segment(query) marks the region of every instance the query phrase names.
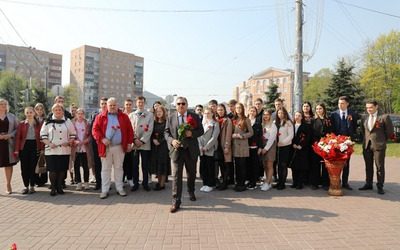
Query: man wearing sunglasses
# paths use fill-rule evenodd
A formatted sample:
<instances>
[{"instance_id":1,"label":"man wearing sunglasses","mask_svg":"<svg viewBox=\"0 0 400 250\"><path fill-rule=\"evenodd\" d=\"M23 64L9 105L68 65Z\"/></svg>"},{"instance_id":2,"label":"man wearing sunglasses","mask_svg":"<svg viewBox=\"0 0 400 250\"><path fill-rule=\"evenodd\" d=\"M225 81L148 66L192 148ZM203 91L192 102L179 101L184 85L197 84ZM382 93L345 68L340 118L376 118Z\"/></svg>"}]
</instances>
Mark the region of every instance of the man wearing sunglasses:
<instances>
[{"instance_id":1,"label":"man wearing sunglasses","mask_svg":"<svg viewBox=\"0 0 400 250\"><path fill-rule=\"evenodd\" d=\"M178 97L176 100L176 106L177 112L168 117L165 132L165 138L167 141L173 168L172 175L173 173L172 202L172 206L170 210L171 213L176 213L179 209L181 204L182 188L183 168L185 165L187 176L187 183L190 201L197 201L194 192L195 188L196 166L197 160L200 152L197 138L201 136L204 133L200 118L194 112L188 111L188 103L186 97ZM182 140L178 140L178 131L179 127L189 123L190 120L192 125L190 129L186 130Z\"/></svg>"}]
</instances>

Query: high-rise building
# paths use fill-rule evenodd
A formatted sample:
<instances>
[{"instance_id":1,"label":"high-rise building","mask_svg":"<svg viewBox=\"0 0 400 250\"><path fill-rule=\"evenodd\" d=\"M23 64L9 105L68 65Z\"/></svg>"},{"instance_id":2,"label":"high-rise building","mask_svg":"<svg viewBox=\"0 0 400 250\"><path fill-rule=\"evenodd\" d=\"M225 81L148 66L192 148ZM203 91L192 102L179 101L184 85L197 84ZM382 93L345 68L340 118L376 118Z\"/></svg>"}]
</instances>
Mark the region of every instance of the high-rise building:
<instances>
[{"instance_id":1,"label":"high-rise building","mask_svg":"<svg viewBox=\"0 0 400 250\"><path fill-rule=\"evenodd\" d=\"M46 79L46 69L48 82L47 86L49 90L53 85L61 85L62 73L62 55L40 50L36 50L35 48L10 45L0 44L0 71L5 70L14 72L24 78L28 81L31 80L31 82L37 84L42 87L45 87Z\"/></svg>"},{"instance_id":2,"label":"high-rise building","mask_svg":"<svg viewBox=\"0 0 400 250\"><path fill-rule=\"evenodd\" d=\"M99 98L103 96L106 97L113 97L117 98L119 104L122 105L125 99L134 97L143 94L143 74L144 58L136 55L106 48L101 48L85 45L71 51L70 82L78 87L79 106L84 108L89 112L98 108Z\"/></svg>"},{"instance_id":3,"label":"high-rise building","mask_svg":"<svg viewBox=\"0 0 400 250\"><path fill-rule=\"evenodd\" d=\"M292 111L292 87L294 83L294 71L289 69L284 70L271 67L264 70L257 74L253 75L247 80L237 85L234 89L233 94L233 98L243 103L247 111L250 106L254 105L254 101L259 98L266 102L272 102L275 100L266 100L265 92L268 92L268 87L271 83L275 83L278 87L278 92L282 95L280 95L284 100L284 104L287 110L290 112ZM306 85L309 79L309 73L305 72L303 74L303 81Z\"/></svg>"}]
</instances>

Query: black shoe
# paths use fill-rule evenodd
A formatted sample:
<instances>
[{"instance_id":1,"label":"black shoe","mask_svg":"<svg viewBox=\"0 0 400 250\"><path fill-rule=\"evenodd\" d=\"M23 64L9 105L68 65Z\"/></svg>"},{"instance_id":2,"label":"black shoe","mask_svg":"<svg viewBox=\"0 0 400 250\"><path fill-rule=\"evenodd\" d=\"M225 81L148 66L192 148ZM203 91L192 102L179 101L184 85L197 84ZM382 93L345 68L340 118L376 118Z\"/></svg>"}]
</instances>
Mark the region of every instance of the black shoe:
<instances>
[{"instance_id":1,"label":"black shoe","mask_svg":"<svg viewBox=\"0 0 400 250\"><path fill-rule=\"evenodd\" d=\"M131 187L131 191L133 192L138 190L139 189L139 185L137 184L135 184L135 185Z\"/></svg>"},{"instance_id":2,"label":"black shoe","mask_svg":"<svg viewBox=\"0 0 400 250\"><path fill-rule=\"evenodd\" d=\"M143 185L143 189L146 191L151 191L151 188L147 185Z\"/></svg>"},{"instance_id":3,"label":"black shoe","mask_svg":"<svg viewBox=\"0 0 400 250\"><path fill-rule=\"evenodd\" d=\"M277 190L282 190L286 188L287 187L283 184L284 185L279 185L277 186Z\"/></svg>"},{"instance_id":4,"label":"black shoe","mask_svg":"<svg viewBox=\"0 0 400 250\"><path fill-rule=\"evenodd\" d=\"M278 188L279 185L277 184L272 184L272 188Z\"/></svg>"},{"instance_id":5,"label":"black shoe","mask_svg":"<svg viewBox=\"0 0 400 250\"><path fill-rule=\"evenodd\" d=\"M377 193L381 195L385 194L385 192L382 187L378 187L378 189Z\"/></svg>"},{"instance_id":6,"label":"black shoe","mask_svg":"<svg viewBox=\"0 0 400 250\"><path fill-rule=\"evenodd\" d=\"M350 191L354 189L348 184L343 184L342 187L343 188Z\"/></svg>"},{"instance_id":7,"label":"black shoe","mask_svg":"<svg viewBox=\"0 0 400 250\"><path fill-rule=\"evenodd\" d=\"M323 188L326 192L327 191L329 190L329 186L322 186L322 190Z\"/></svg>"},{"instance_id":8,"label":"black shoe","mask_svg":"<svg viewBox=\"0 0 400 250\"><path fill-rule=\"evenodd\" d=\"M100 190L101 188L101 186L97 186L97 184L94 188L94 190Z\"/></svg>"},{"instance_id":9,"label":"black shoe","mask_svg":"<svg viewBox=\"0 0 400 250\"><path fill-rule=\"evenodd\" d=\"M297 188L297 185L293 184L289 187L292 188L294 188L292 189Z\"/></svg>"},{"instance_id":10,"label":"black shoe","mask_svg":"<svg viewBox=\"0 0 400 250\"><path fill-rule=\"evenodd\" d=\"M173 213L177 212L180 208L180 201L179 203L178 201L174 203L170 209L170 212Z\"/></svg>"},{"instance_id":11,"label":"black shoe","mask_svg":"<svg viewBox=\"0 0 400 250\"><path fill-rule=\"evenodd\" d=\"M55 189L52 189L50 193L51 196L56 196L57 193Z\"/></svg>"},{"instance_id":12,"label":"black shoe","mask_svg":"<svg viewBox=\"0 0 400 250\"><path fill-rule=\"evenodd\" d=\"M57 193L60 194L64 194L65 193L62 188L57 188Z\"/></svg>"},{"instance_id":13,"label":"black shoe","mask_svg":"<svg viewBox=\"0 0 400 250\"><path fill-rule=\"evenodd\" d=\"M303 185L301 184L297 186L296 185L296 189L300 190L303 189Z\"/></svg>"},{"instance_id":14,"label":"black shoe","mask_svg":"<svg viewBox=\"0 0 400 250\"><path fill-rule=\"evenodd\" d=\"M221 184L218 188L218 190L223 191L221 190L226 190L227 189L227 185L228 184L225 183Z\"/></svg>"},{"instance_id":15,"label":"black shoe","mask_svg":"<svg viewBox=\"0 0 400 250\"><path fill-rule=\"evenodd\" d=\"M371 185L365 184L365 185L359 188L358 190L364 191L365 190L372 190L373 188L373 186Z\"/></svg>"},{"instance_id":16,"label":"black shoe","mask_svg":"<svg viewBox=\"0 0 400 250\"><path fill-rule=\"evenodd\" d=\"M196 201L197 200L195 194L193 192L189 192L190 201Z\"/></svg>"},{"instance_id":17,"label":"black shoe","mask_svg":"<svg viewBox=\"0 0 400 250\"><path fill-rule=\"evenodd\" d=\"M237 192L242 192L246 190L246 187L244 186L235 186L234 190Z\"/></svg>"},{"instance_id":18,"label":"black shoe","mask_svg":"<svg viewBox=\"0 0 400 250\"><path fill-rule=\"evenodd\" d=\"M256 185L252 184L248 184L250 185L247 185L247 189L250 190L255 190L256 189Z\"/></svg>"},{"instance_id":19,"label":"black shoe","mask_svg":"<svg viewBox=\"0 0 400 250\"><path fill-rule=\"evenodd\" d=\"M317 190L320 188L316 185L312 185L311 188L313 190Z\"/></svg>"}]
</instances>

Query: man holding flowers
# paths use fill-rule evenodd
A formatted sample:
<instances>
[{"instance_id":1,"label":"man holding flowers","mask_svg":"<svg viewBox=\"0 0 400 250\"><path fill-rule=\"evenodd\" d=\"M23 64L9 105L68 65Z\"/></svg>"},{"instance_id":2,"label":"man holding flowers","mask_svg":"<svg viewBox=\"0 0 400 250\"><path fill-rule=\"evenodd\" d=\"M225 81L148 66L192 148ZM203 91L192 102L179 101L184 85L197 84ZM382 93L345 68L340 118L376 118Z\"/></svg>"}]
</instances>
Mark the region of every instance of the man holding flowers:
<instances>
[{"instance_id":1,"label":"man holding flowers","mask_svg":"<svg viewBox=\"0 0 400 250\"><path fill-rule=\"evenodd\" d=\"M196 164L200 152L197 138L201 136L204 133L200 118L195 113L188 111L188 103L186 97L178 97L176 100L176 106L177 112L169 116L166 124L165 135L169 150L173 168L172 175L173 173L173 182L172 193L173 197L170 212L174 213L179 210L181 202L182 188L183 166L185 166L187 175L187 183L190 200L195 202L196 198L194 192L195 188Z\"/></svg>"}]
</instances>

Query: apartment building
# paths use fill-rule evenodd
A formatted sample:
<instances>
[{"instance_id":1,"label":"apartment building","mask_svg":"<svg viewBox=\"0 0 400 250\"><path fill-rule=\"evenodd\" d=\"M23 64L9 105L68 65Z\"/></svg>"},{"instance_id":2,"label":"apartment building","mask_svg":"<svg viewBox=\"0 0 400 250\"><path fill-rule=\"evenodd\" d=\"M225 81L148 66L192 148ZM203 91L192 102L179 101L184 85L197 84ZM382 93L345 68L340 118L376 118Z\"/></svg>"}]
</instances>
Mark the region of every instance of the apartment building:
<instances>
[{"instance_id":1,"label":"apartment building","mask_svg":"<svg viewBox=\"0 0 400 250\"><path fill-rule=\"evenodd\" d=\"M83 107L89 112L98 108L99 98L103 96L108 97L112 96L116 98L121 106L125 99L134 97L143 94L143 76L144 58L133 54L106 48L101 48L85 45L71 51L71 56L70 79L71 84L76 84L78 88L79 106Z\"/></svg>"}]
</instances>

